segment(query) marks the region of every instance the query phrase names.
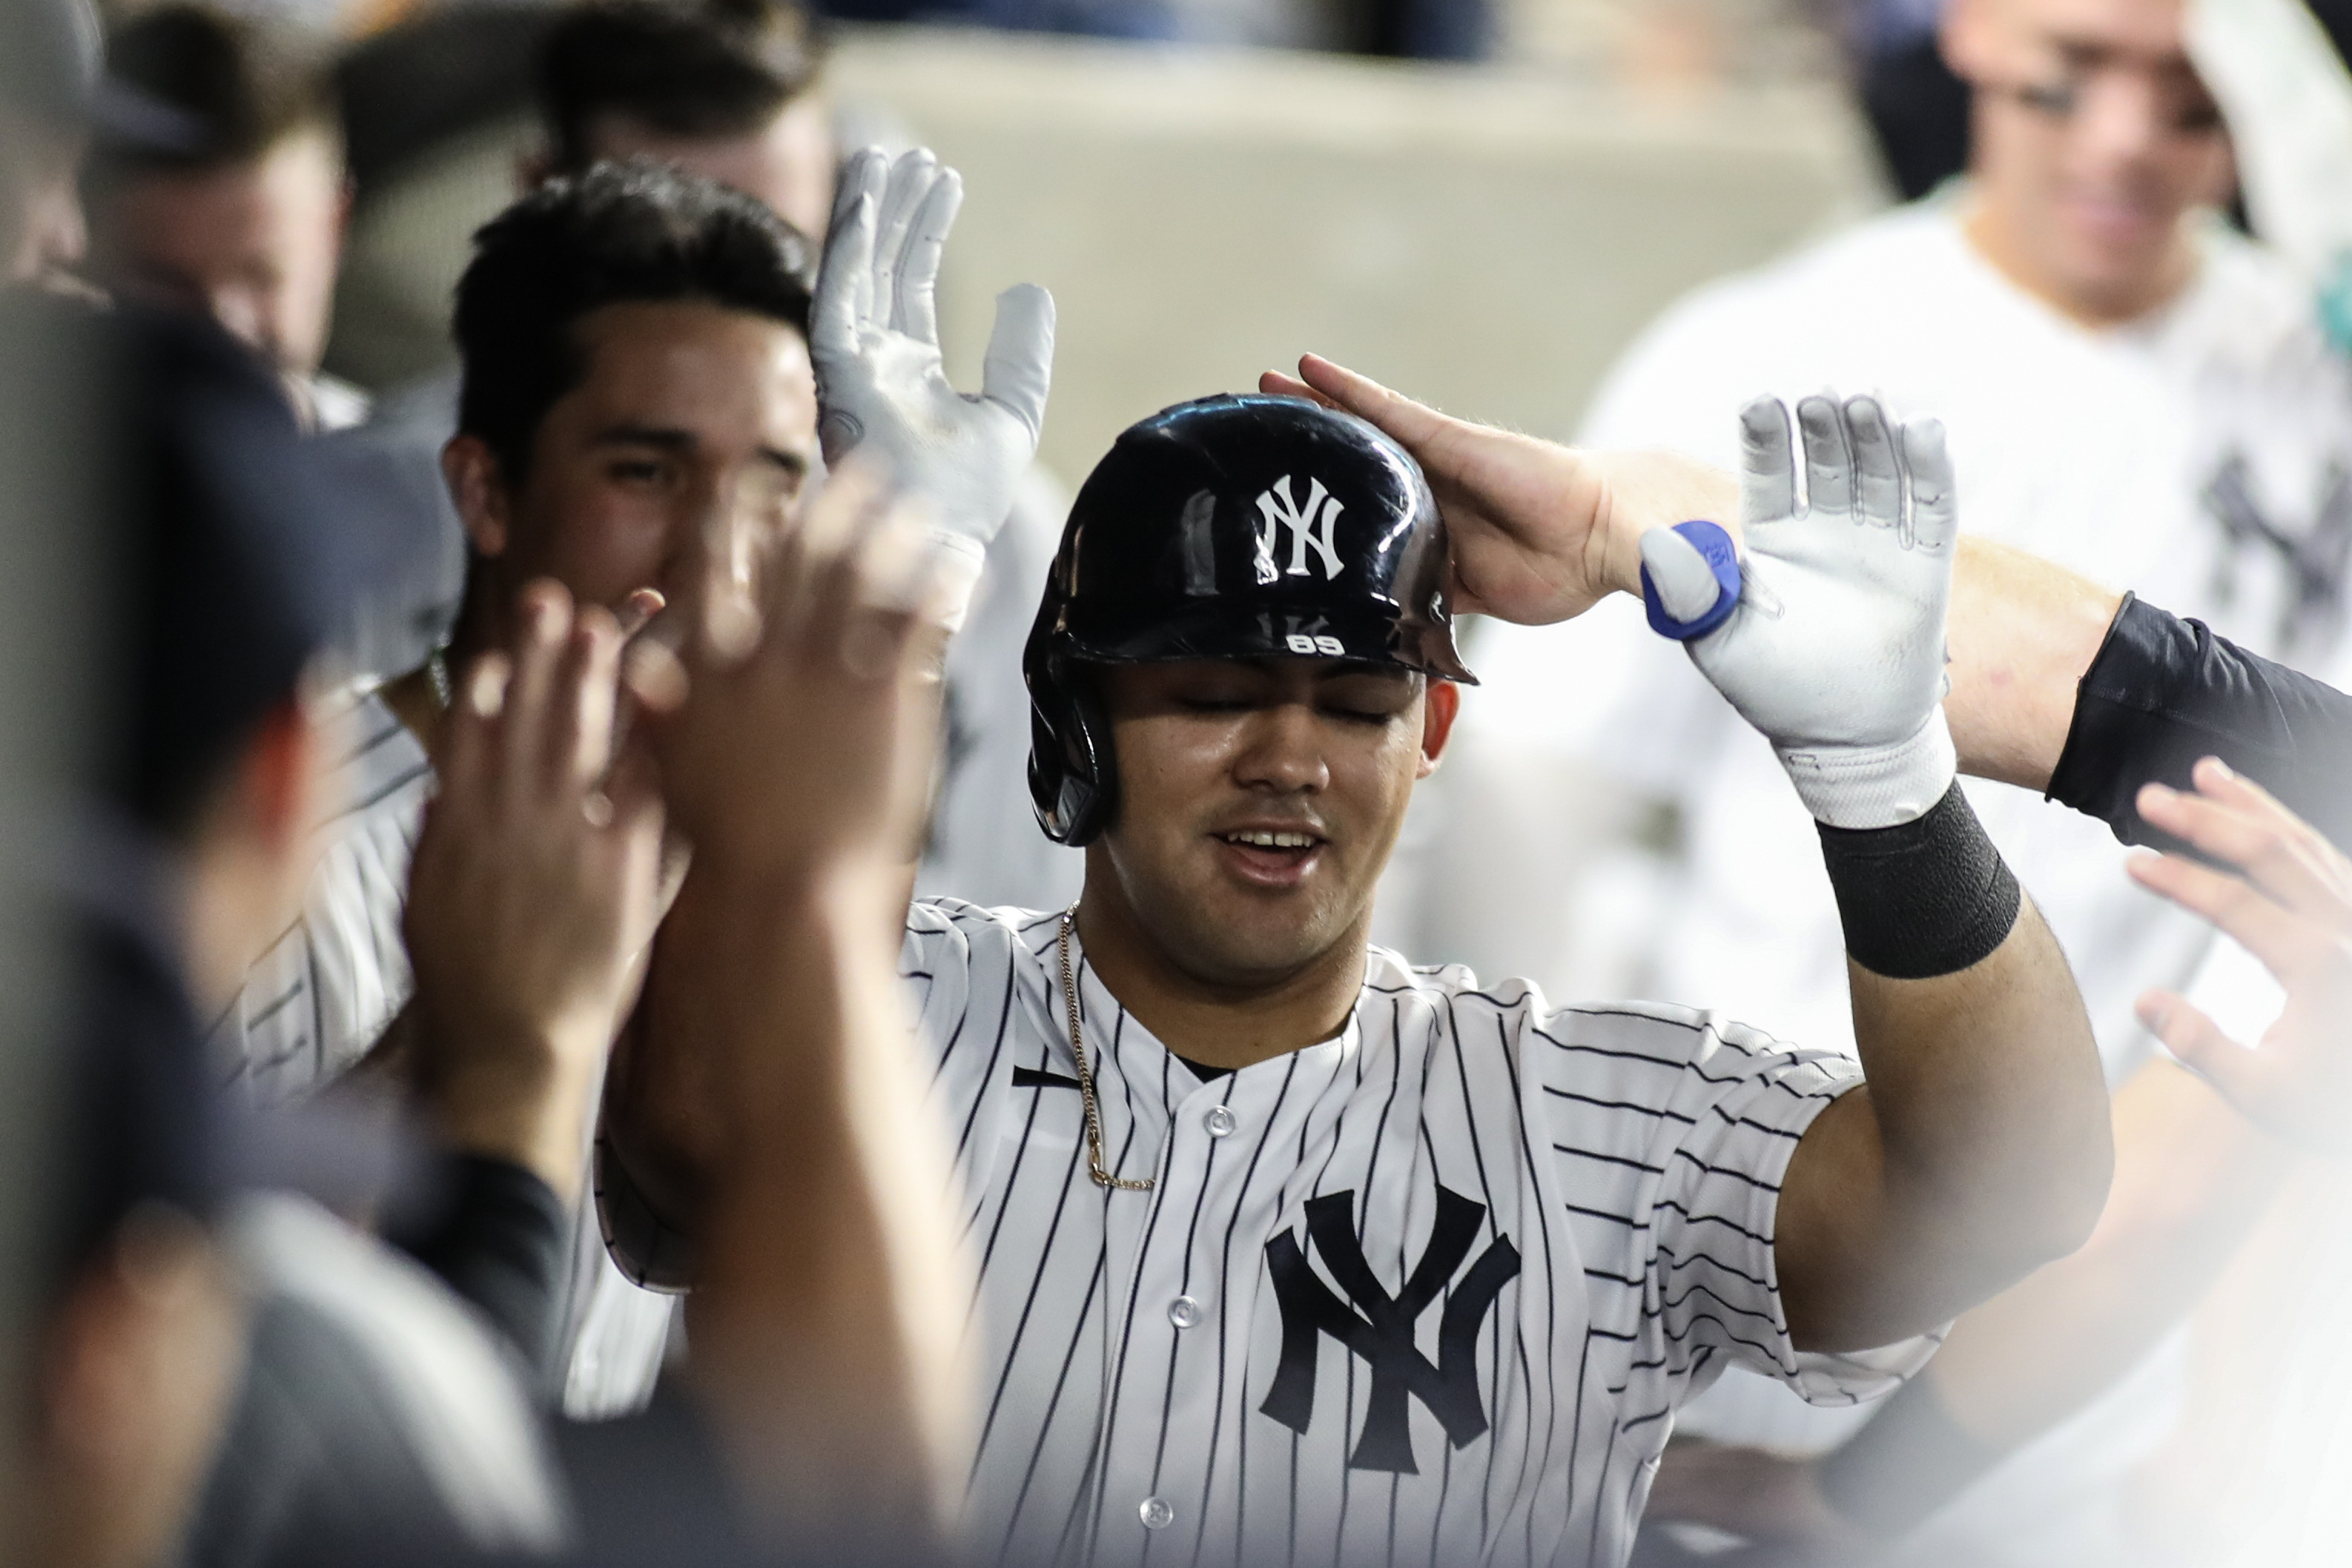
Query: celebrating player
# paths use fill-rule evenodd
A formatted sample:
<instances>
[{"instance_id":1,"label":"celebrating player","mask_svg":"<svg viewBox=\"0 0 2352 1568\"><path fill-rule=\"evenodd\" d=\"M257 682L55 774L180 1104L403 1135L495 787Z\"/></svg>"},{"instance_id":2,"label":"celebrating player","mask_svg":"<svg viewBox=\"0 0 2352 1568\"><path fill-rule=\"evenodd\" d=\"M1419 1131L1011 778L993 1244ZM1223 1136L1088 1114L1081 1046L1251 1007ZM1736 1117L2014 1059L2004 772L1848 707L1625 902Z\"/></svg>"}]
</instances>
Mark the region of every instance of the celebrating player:
<instances>
[{"instance_id":1,"label":"celebrating player","mask_svg":"<svg viewBox=\"0 0 2352 1568\"><path fill-rule=\"evenodd\" d=\"M954 1151L977 1267L982 1410L962 1528L982 1556L1227 1563L1287 1557L1622 1563L1675 1408L1736 1361L1836 1404L1883 1394L1927 1358L1940 1323L2082 1241L2101 1206L2109 1168L2105 1089L2065 962L1959 796L1939 698L1954 521L1948 470L1933 425L1894 428L1864 400L1828 413L1851 457L1815 467L1811 511L1748 533L1754 594L1696 646L1706 674L1778 747L1821 831L1845 917L1867 1089L1854 1065L1695 1009L1643 1003L1556 1009L1528 985L1414 967L1366 942L1373 891L1416 781L1436 767L1461 699L1450 605L1553 620L1631 580L1635 564L1446 526L1418 466L1378 430L1297 397L1217 397L1168 410L1126 432L1081 490L1026 654L1035 715L1032 787L1047 833L1087 847L1085 894L1063 913L915 904L903 957L937 1071L929 1115ZM646 1025L609 1083L602 1193L635 1220L621 1242L640 1270L681 1285L708 1171L730 1150L698 1088L692 1021L743 961L697 895L700 861L656 946ZM1691 516L1631 467L1555 500L1584 519Z\"/></svg>"}]
</instances>

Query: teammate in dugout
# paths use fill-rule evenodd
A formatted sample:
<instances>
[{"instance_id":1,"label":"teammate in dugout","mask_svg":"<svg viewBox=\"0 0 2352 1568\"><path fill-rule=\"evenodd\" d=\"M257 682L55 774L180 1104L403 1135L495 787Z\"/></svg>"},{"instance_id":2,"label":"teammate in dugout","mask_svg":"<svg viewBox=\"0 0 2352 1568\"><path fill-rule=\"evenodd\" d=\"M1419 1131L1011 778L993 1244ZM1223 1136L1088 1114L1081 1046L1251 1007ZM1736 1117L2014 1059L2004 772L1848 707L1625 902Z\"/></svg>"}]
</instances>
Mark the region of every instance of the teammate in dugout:
<instances>
[{"instance_id":1,"label":"teammate in dugout","mask_svg":"<svg viewBox=\"0 0 2352 1568\"><path fill-rule=\"evenodd\" d=\"M1246 396L1181 404L1129 430L1080 492L1026 656L1036 714L1032 786L1047 834L1087 849L1086 891L1069 912L915 904L903 953L937 1071L929 1115L954 1149L976 1268L980 1422L961 1531L983 1558L1252 1562L1276 1558L1622 1563L1675 1409L1736 1360L1832 1403L1883 1395L1927 1359L1942 1322L2081 1242L2099 1211L2110 1169L2105 1099L2089 1030L2063 956L1959 797L1939 696L1955 522L1948 470L1933 424L1892 427L1866 399L1833 411L1860 463L1812 475L1812 512L1747 531L1751 598L1694 647L1709 677L1778 747L1820 830L1846 922L1866 1089L1853 1064L1695 1009L1640 1003L1557 1009L1528 986L1414 967L1366 943L1372 893L1415 783L1436 767L1461 699L1452 611L1556 621L1633 581L1634 552L1596 545L1612 513L1675 513L1674 471L1631 457L1556 503L1582 520L1535 537L1445 523L1414 462L1370 425L1297 398ZM645 1018L610 1079L599 1186L616 1249L653 1282L685 1285L706 1173L730 1157L689 1041L742 956L698 895L728 868L698 861L655 946ZM835 225L834 251L872 245L871 204Z\"/></svg>"}]
</instances>

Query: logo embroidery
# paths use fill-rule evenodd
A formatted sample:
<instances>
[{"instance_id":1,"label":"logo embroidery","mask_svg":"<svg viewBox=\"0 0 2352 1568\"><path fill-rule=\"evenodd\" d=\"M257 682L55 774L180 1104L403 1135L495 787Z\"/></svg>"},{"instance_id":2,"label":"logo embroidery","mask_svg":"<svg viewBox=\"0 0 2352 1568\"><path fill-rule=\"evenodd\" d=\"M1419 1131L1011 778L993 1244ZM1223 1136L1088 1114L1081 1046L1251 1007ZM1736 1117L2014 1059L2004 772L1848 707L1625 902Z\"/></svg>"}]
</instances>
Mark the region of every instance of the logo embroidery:
<instances>
[{"instance_id":1,"label":"logo embroidery","mask_svg":"<svg viewBox=\"0 0 2352 1568\"><path fill-rule=\"evenodd\" d=\"M1283 1320L1283 1353L1261 1413L1302 1435L1313 1416L1320 1336L1327 1333L1370 1365L1370 1385L1365 1427L1349 1465L1353 1469L1418 1475L1410 1433L1409 1397L1418 1399L1438 1419L1454 1448L1460 1449L1489 1429L1476 1382L1476 1338L1503 1286L1520 1272L1521 1258L1509 1239L1498 1236L1454 1286L1441 1318L1438 1361L1433 1366L1414 1344L1414 1325L1453 1280L1486 1217L1486 1207L1439 1185L1432 1238L1398 1297L1389 1298L1366 1261L1353 1223L1353 1190L1316 1197L1305 1206L1309 1241L1359 1312L1339 1300L1313 1271L1293 1232L1286 1231L1267 1243L1267 1262Z\"/></svg>"},{"instance_id":2,"label":"logo embroidery","mask_svg":"<svg viewBox=\"0 0 2352 1568\"><path fill-rule=\"evenodd\" d=\"M1334 528L1344 505L1336 497L1328 497L1320 481L1312 479L1303 507L1294 498L1291 476L1286 475L1255 498L1261 519L1256 536L1255 567L1259 583L1271 583L1279 575L1308 575L1307 552L1311 548L1318 557L1328 580L1336 579L1341 567L1334 547ZM1279 528L1291 529L1292 544L1290 565L1279 573L1275 565L1275 543Z\"/></svg>"}]
</instances>

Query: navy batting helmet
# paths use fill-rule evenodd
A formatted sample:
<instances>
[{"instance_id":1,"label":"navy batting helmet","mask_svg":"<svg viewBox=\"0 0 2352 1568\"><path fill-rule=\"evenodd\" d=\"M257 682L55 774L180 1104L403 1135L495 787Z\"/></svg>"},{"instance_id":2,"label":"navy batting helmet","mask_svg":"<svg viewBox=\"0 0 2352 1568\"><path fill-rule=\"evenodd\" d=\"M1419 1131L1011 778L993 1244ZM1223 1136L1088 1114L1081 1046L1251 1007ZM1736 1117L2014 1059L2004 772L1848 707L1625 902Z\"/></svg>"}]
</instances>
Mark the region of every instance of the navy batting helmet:
<instances>
[{"instance_id":1,"label":"navy batting helmet","mask_svg":"<svg viewBox=\"0 0 2352 1568\"><path fill-rule=\"evenodd\" d=\"M1055 841L1084 845L1108 825L1117 805L1117 777L1107 719L1078 664L1302 656L1339 658L1408 668L1435 677L1475 684L1454 645L1446 592L1447 535L1424 476L1398 444L1362 420L1300 399L1229 394L1178 404L1129 428L1090 474L1075 501L1023 661L1032 705L1031 790L1041 827Z\"/></svg>"}]
</instances>

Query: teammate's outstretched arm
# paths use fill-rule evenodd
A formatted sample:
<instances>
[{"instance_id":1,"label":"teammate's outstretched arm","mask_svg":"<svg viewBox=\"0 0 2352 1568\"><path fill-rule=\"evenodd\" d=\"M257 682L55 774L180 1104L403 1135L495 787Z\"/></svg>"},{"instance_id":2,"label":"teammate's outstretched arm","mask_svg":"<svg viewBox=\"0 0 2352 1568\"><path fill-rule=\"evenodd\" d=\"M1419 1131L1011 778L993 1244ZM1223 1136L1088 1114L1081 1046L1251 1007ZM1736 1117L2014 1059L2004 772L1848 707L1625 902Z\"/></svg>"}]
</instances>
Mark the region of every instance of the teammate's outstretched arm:
<instances>
[{"instance_id":1,"label":"teammate's outstretched arm","mask_svg":"<svg viewBox=\"0 0 2352 1568\"><path fill-rule=\"evenodd\" d=\"M872 1557L919 1543L942 1520L967 1413L954 1337L961 1316L938 1306L969 1298L954 1239L946 1138L924 1123L924 1084L896 972L906 896L905 848L919 832L938 724L938 660L950 600L920 521L882 504L877 486L853 467L837 473L768 570L756 601L723 577L699 597L696 629L679 660L650 648L635 674L641 699L656 711L664 799L694 847L694 864L663 936L655 981L686 1006L685 1027L643 1031L627 1042L609 1086L602 1174L610 1186L667 1162L683 1166L699 1260L690 1310L694 1383L754 1511L799 1551ZM682 1154L662 1113L685 1102L693 1125Z\"/></svg>"},{"instance_id":2,"label":"teammate's outstretched arm","mask_svg":"<svg viewBox=\"0 0 2352 1568\"><path fill-rule=\"evenodd\" d=\"M1790 1162L1780 1203L1775 1251L1792 1336L1801 1348L1848 1349L1887 1343L1958 1314L2084 1241L2105 1202L2112 1159L2106 1092L2088 1021L2063 955L1959 793L1943 707L1944 625L1958 522L1950 466L1934 421L1892 425L1873 400L1811 398L1797 405L1808 503L1799 507L1789 412L1773 399L1743 410L1744 591L1727 620L1685 644L1696 664L1773 747L1816 821L1846 937L1856 1039L1868 1080L1814 1120ZM1675 533L1650 533L1642 545L1656 576L1690 546Z\"/></svg>"},{"instance_id":3,"label":"teammate's outstretched arm","mask_svg":"<svg viewBox=\"0 0 2352 1568\"><path fill-rule=\"evenodd\" d=\"M2128 841L2156 841L2134 809L2138 787L2152 779L2185 788L2192 763L2210 752L2263 783L2339 844L2352 845L2352 794L2337 787L2352 766L2352 696L2242 650L2200 627L2011 547L1964 537L1956 549L1947 635L1950 687L1944 705L1961 772L2037 789L2109 823ZM1263 390L1316 398L1364 417L1401 442L1423 466L1445 512L1463 582L1456 603L1528 624L1572 617L1612 591L1640 594L1643 536L1696 517L1715 521L1738 538L1741 485L1730 475L1674 454L1583 451L1446 417L1347 369L1307 356L1297 377L1268 372ZM1712 578L1696 574L1701 595L1715 593Z\"/></svg>"}]
</instances>

